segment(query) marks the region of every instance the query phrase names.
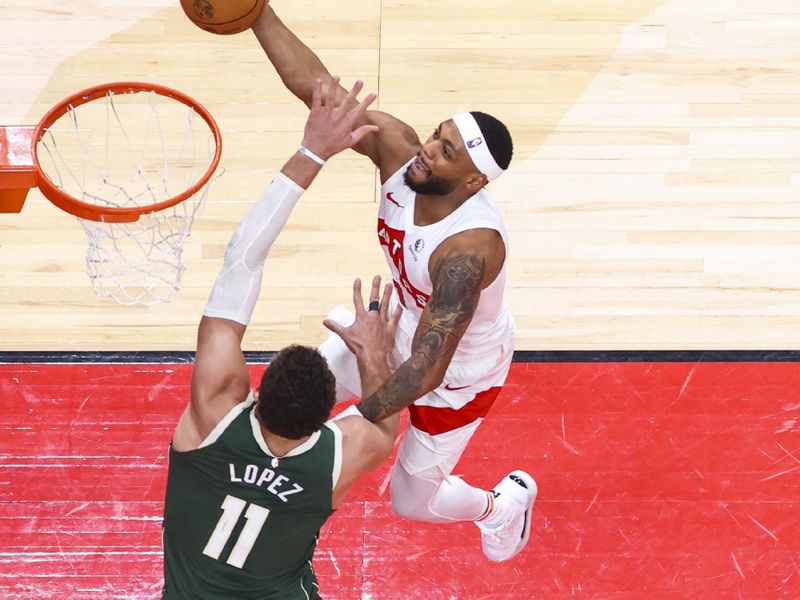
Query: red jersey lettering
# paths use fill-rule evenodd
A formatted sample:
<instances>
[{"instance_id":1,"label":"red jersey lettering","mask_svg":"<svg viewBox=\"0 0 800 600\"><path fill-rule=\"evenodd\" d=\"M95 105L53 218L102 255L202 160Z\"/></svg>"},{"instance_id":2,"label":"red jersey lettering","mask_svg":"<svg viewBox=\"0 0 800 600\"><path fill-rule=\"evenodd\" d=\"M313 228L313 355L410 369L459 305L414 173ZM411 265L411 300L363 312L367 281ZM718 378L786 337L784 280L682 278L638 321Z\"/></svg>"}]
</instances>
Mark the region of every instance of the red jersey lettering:
<instances>
[{"instance_id":1,"label":"red jersey lettering","mask_svg":"<svg viewBox=\"0 0 800 600\"><path fill-rule=\"evenodd\" d=\"M388 226L383 219L378 218L378 236L381 244L386 250L395 268L394 278L393 282L403 306L407 306L405 297L407 293L419 308L425 308L430 296L415 288L408 277L405 267L403 253L404 231L394 229Z\"/></svg>"}]
</instances>

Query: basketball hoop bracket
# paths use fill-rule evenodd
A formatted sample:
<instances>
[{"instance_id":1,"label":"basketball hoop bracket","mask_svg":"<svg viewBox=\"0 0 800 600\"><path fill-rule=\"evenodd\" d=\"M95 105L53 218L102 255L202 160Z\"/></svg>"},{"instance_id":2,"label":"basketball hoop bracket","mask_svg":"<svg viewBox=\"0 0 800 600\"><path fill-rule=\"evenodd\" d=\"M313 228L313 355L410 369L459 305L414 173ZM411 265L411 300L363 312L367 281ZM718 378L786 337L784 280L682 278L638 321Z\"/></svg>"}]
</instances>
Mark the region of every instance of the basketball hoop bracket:
<instances>
[{"instance_id":1,"label":"basketball hoop bracket","mask_svg":"<svg viewBox=\"0 0 800 600\"><path fill-rule=\"evenodd\" d=\"M34 165L32 144L35 126L0 126L0 213L19 213L23 206L29 190L37 185L36 170Z\"/></svg>"},{"instance_id":2,"label":"basketball hoop bracket","mask_svg":"<svg viewBox=\"0 0 800 600\"><path fill-rule=\"evenodd\" d=\"M44 115L37 126L0 126L0 213L20 213L30 189L34 187L55 206L77 217L87 236L86 272L96 293L126 305L149 305L171 301L181 285L184 245L204 205L221 153L221 133L211 114L195 100L181 92L158 84L143 82L115 82L92 87L63 98Z\"/></svg>"}]
</instances>

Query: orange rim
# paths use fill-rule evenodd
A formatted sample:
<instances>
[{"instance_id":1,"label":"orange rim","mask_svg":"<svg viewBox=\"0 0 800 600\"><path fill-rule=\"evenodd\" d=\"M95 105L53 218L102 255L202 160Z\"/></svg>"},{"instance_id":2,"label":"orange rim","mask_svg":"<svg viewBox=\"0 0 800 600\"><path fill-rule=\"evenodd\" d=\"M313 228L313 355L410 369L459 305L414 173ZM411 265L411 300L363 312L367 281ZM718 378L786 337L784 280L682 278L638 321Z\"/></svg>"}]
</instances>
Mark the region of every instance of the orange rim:
<instances>
[{"instance_id":1,"label":"orange rim","mask_svg":"<svg viewBox=\"0 0 800 600\"><path fill-rule=\"evenodd\" d=\"M217 167L221 156L222 146L221 135L217 124L209 112L198 102L184 93L162 85L142 82L117 82L94 86L76 93L66 98L47 112L34 131L33 140L33 160L37 175L37 185L45 197L61 209L83 219L102 222L135 222L141 215L163 210L184 201L199 191L207 184ZM204 175L193 185L182 193L161 202L145 206L127 208L117 207L104 207L86 203L60 190L43 171L40 165L38 155L38 144L45 132L55 121L68 112L70 106L76 107L104 97L110 92L117 94L126 94L152 91L180 102L194 109L212 130L216 146L214 156Z\"/></svg>"}]
</instances>

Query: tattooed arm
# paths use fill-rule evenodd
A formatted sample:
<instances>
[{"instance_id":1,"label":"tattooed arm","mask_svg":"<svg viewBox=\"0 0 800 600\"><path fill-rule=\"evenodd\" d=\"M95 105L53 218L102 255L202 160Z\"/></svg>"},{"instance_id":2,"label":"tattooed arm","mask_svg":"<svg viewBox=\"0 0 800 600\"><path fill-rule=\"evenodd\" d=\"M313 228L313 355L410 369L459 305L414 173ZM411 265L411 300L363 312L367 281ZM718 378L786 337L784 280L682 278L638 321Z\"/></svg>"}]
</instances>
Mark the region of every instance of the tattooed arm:
<instances>
[{"instance_id":1,"label":"tattooed arm","mask_svg":"<svg viewBox=\"0 0 800 600\"><path fill-rule=\"evenodd\" d=\"M362 400L358 407L363 416L374 422L397 412L440 385L460 340L475 313L482 290L492 283L499 273L505 258L505 250L501 237L496 231L487 229L474 229L453 236L440 245L431 257L429 267L433 288L432 295L422 315L412 343L411 355L377 391Z\"/></svg>"}]
</instances>

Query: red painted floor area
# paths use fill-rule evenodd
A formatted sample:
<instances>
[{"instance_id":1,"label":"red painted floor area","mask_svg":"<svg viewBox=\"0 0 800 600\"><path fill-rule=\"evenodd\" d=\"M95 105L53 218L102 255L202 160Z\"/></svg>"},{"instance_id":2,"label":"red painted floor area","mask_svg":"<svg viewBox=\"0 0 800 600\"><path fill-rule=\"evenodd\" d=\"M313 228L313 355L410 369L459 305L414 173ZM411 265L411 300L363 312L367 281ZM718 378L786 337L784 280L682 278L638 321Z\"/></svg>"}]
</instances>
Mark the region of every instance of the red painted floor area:
<instances>
[{"instance_id":1,"label":"red painted floor area","mask_svg":"<svg viewBox=\"0 0 800 600\"><path fill-rule=\"evenodd\" d=\"M326 599L522 599L577 598L608 599L800 599L800 363L580 363L576 364L514 364L508 384L456 471L472 482L489 488L511 469L526 468L537 478L540 487L529 548L512 562L493 566L483 558L474 525L429 526L394 517L387 502L387 465L360 483L350 495L350 502L326 525L315 562ZM167 445L174 424L187 399L188 365L1 365L0 370L0 598L158 598L161 584L160 520L165 482ZM253 367L254 380L265 367Z\"/></svg>"}]
</instances>

